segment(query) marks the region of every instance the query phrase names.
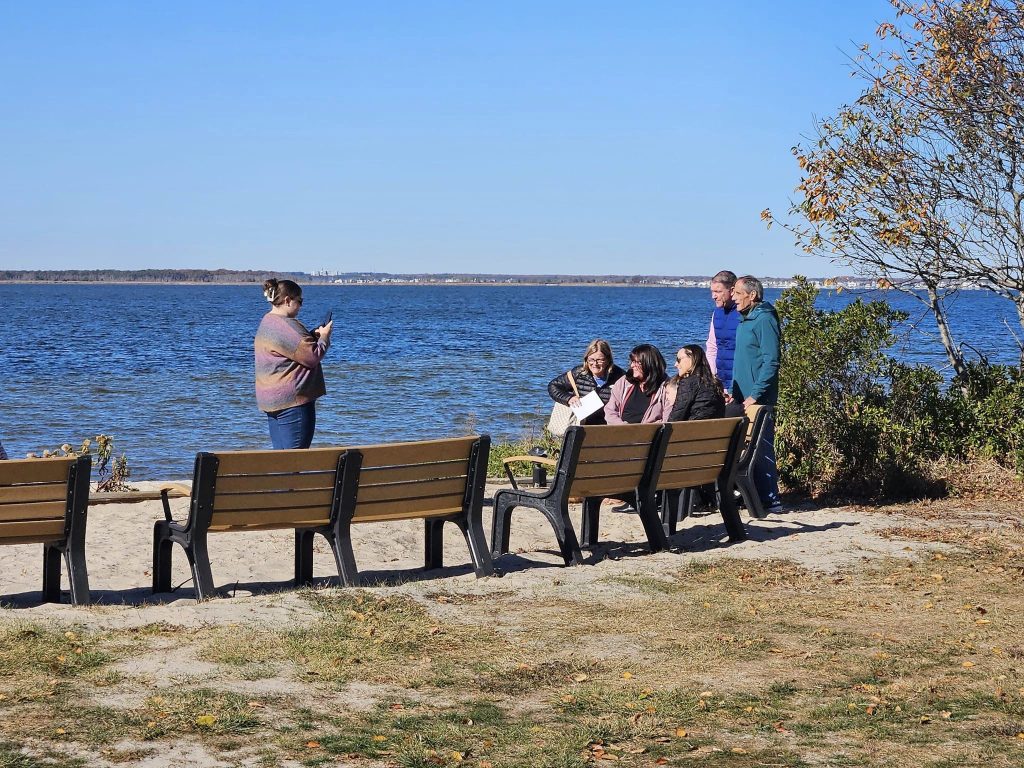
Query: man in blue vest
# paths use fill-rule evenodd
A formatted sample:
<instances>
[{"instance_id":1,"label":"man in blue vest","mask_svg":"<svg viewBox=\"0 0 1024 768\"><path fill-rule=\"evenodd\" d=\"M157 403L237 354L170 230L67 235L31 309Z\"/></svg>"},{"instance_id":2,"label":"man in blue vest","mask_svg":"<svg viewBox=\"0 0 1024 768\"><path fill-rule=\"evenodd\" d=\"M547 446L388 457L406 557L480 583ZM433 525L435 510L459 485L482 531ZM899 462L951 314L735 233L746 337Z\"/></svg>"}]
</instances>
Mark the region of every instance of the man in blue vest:
<instances>
[{"instance_id":1,"label":"man in blue vest","mask_svg":"<svg viewBox=\"0 0 1024 768\"><path fill-rule=\"evenodd\" d=\"M722 383L727 401L731 398L736 335L736 331L741 318L732 295L737 278L733 271L723 270L711 278L710 285L711 295L715 308L712 315L706 347L706 354L710 367Z\"/></svg>"}]
</instances>

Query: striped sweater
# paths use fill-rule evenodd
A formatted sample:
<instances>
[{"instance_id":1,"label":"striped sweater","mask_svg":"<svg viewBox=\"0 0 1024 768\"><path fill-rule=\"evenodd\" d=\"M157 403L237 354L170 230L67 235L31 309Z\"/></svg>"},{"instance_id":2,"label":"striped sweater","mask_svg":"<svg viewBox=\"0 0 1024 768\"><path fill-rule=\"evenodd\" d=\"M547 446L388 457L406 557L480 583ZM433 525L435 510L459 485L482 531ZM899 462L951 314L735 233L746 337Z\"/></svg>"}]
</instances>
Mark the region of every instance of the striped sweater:
<instances>
[{"instance_id":1,"label":"striped sweater","mask_svg":"<svg viewBox=\"0 0 1024 768\"><path fill-rule=\"evenodd\" d=\"M296 319L268 312L262 319L254 340L255 360L255 387L257 403L260 410L271 413L313 401L326 393L321 361L329 345L317 339Z\"/></svg>"}]
</instances>

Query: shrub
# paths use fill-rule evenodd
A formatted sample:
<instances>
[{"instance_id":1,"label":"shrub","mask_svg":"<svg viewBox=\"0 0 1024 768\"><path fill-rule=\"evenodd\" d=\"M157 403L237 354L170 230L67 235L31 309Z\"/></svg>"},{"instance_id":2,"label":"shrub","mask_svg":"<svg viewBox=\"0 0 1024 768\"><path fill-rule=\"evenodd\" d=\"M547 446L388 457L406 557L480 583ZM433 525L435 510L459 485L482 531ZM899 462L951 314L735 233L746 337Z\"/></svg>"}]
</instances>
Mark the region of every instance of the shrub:
<instances>
[{"instance_id":1,"label":"shrub","mask_svg":"<svg viewBox=\"0 0 1024 768\"><path fill-rule=\"evenodd\" d=\"M62 456L93 456L93 476L96 480L96 491L112 491L133 490L127 481L130 474L127 457L123 454L119 457L114 456L114 442L112 437L101 434L92 439L85 439L77 449L70 444L66 443L53 450L46 449L41 452L41 457ZM29 453L28 458L38 458L37 454Z\"/></svg>"}]
</instances>

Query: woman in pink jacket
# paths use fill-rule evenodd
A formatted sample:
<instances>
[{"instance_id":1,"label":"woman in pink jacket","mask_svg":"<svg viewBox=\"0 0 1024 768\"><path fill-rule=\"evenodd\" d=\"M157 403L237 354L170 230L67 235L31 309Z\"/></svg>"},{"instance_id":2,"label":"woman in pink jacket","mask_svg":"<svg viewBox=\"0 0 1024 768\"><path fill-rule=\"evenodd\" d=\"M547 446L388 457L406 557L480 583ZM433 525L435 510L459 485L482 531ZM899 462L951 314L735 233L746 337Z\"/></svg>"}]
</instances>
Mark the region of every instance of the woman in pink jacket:
<instances>
[{"instance_id":1,"label":"woman in pink jacket","mask_svg":"<svg viewBox=\"0 0 1024 768\"><path fill-rule=\"evenodd\" d=\"M610 398L604 409L607 424L640 423L656 423L664 421L671 411L672 405L666 398L666 362L660 351L654 345L642 344L633 348L629 357L629 367L626 375L613 385Z\"/></svg>"}]
</instances>

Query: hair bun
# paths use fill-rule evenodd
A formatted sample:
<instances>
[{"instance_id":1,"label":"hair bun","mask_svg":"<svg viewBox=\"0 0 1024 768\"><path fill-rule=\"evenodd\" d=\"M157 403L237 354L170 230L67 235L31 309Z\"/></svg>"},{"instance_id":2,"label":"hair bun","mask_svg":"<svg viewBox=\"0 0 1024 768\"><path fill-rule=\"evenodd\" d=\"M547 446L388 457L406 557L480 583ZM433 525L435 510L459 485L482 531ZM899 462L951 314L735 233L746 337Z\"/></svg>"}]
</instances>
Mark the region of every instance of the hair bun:
<instances>
[{"instance_id":1,"label":"hair bun","mask_svg":"<svg viewBox=\"0 0 1024 768\"><path fill-rule=\"evenodd\" d=\"M272 303L274 301L276 292L273 288L266 288L263 293L267 301Z\"/></svg>"}]
</instances>

